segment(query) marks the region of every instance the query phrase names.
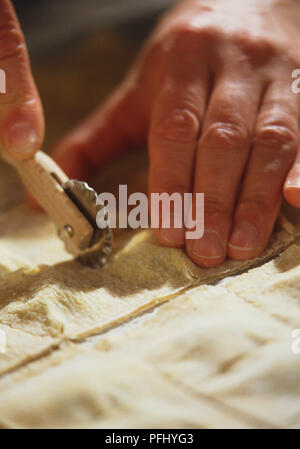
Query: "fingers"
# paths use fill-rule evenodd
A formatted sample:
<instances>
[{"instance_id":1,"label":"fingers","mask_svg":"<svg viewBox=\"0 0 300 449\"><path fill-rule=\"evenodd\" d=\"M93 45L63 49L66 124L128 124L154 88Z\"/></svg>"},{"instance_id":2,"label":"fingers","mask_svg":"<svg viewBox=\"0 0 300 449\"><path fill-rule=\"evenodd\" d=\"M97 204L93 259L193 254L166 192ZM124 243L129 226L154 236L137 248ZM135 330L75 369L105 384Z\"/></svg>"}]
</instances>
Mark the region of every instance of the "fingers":
<instances>
[{"instance_id":1,"label":"fingers","mask_svg":"<svg viewBox=\"0 0 300 449\"><path fill-rule=\"evenodd\" d=\"M10 1L6 0L0 0L0 69L5 73L6 83L6 93L0 93L0 127L1 143L4 150L10 152L15 158L22 159L29 157L40 148L43 139L44 129L43 113L39 97L32 77L29 60L22 32Z\"/></svg>"},{"instance_id":2,"label":"fingers","mask_svg":"<svg viewBox=\"0 0 300 449\"><path fill-rule=\"evenodd\" d=\"M182 199L184 192L191 192L193 175L194 157L208 93L208 74L201 66L201 55L196 51L192 56L188 55L177 55L169 61L167 74L163 78L157 95L156 95L152 112L148 143L150 164L149 183L149 193L155 193L180 194ZM170 223L169 227L163 227L162 221L156 233L161 243L167 246L178 247L184 246L185 232L183 221L183 209L180 213L180 222L182 226L176 228L173 203L171 205Z\"/></svg>"},{"instance_id":3,"label":"fingers","mask_svg":"<svg viewBox=\"0 0 300 449\"><path fill-rule=\"evenodd\" d=\"M235 76L231 73L217 80L211 96L197 153L194 181L194 192L204 193L204 234L202 238L197 240L187 240L186 245L188 254L194 262L203 267L211 267L220 264L226 257L227 240L231 226L231 219L240 182L247 159L251 141L251 137L260 96L259 84Z\"/></svg>"},{"instance_id":4,"label":"fingers","mask_svg":"<svg viewBox=\"0 0 300 449\"><path fill-rule=\"evenodd\" d=\"M105 163L128 149L132 149L144 143L146 139L147 127L147 123L144 111L141 106L142 103L139 90L135 87L134 83L128 80L120 86L118 90L98 109L61 141L56 146L53 151L52 155L65 172L71 177L81 179L87 178L88 175L93 173Z\"/></svg>"},{"instance_id":5,"label":"fingers","mask_svg":"<svg viewBox=\"0 0 300 449\"><path fill-rule=\"evenodd\" d=\"M293 163L298 146L298 127L299 109L295 98L290 91L288 83L274 82L268 89L263 99L262 105L258 115L254 137L254 143L234 218L234 224L228 247L228 255L235 259L244 259L256 257L267 245L277 217L281 202L283 184L288 171Z\"/></svg>"}]
</instances>

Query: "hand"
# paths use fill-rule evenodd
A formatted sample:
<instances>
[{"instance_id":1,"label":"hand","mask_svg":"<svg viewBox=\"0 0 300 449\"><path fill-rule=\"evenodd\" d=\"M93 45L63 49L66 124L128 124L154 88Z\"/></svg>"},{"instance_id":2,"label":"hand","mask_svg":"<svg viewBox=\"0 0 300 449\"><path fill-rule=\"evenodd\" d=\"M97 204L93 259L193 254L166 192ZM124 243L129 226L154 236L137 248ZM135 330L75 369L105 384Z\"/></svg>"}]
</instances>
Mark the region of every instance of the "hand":
<instances>
[{"instance_id":1,"label":"hand","mask_svg":"<svg viewBox=\"0 0 300 449\"><path fill-rule=\"evenodd\" d=\"M6 93L0 92L0 128L1 146L3 150L8 152L14 157L18 159L25 159L31 157L41 146L43 140L44 130L44 122L42 108L38 93L31 73L30 64L23 35L12 5L10 1L6 0L0 0L0 65L1 75L5 74L2 80L6 86Z\"/></svg>"},{"instance_id":2,"label":"hand","mask_svg":"<svg viewBox=\"0 0 300 449\"><path fill-rule=\"evenodd\" d=\"M300 207L300 158L298 150L300 96L291 92L292 70L300 67L299 41L300 37L300 6L296 0L238 0L185 0L163 18L123 83L104 104L56 146L54 156L71 177L84 178L99 168L110 159L130 148L141 146L148 140L150 164L149 192L203 192L205 196L205 233L201 239L185 241L185 229L160 229L155 232L162 245L174 247L186 247L187 253L196 264L205 267L217 266L228 256L233 259L241 260L255 257L266 247L279 211L283 193L288 202Z\"/></svg>"}]
</instances>

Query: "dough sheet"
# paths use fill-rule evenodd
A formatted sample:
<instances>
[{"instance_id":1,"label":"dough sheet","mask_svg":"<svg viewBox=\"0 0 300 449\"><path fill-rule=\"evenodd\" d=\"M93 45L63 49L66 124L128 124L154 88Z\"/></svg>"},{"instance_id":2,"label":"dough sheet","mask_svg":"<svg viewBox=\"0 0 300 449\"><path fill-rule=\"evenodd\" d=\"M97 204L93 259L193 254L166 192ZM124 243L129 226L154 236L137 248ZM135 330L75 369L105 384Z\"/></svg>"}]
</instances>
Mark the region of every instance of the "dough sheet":
<instances>
[{"instance_id":1,"label":"dough sheet","mask_svg":"<svg viewBox=\"0 0 300 449\"><path fill-rule=\"evenodd\" d=\"M151 231L131 232L119 237L114 244L114 252L106 266L99 270L83 267L66 254L52 224L42 214L32 214L24 205L6 214L0 219L0 260L0 328L7 333L7 353L0 355L0 426L23 427L263 427L297 426L300 410L299 391L300 357L291 352L291 332L300 321L300 312L298 296L300 248L293 244L298 230L277 228L267 250L257 259L244 262L227 261L218 269L204 270L195 266L182 250L163 248L156 241ZM263 265L235 277L223 286L206 284L240 272L259 264ZM262 264L283 251L279 257Z\"/></svg>"}]
</instances>

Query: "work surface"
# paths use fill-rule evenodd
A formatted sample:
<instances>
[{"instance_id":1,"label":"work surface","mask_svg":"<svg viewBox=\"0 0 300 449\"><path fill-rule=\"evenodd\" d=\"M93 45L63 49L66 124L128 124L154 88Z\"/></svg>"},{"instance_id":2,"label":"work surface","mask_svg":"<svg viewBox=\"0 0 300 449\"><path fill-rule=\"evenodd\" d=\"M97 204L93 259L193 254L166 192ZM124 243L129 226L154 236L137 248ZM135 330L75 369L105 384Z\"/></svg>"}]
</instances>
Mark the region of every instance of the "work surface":
<instances>
[{"instance_id":1,"label":"work surface","mask_svg":"<svg viewBox=\"0 0 300 449\"><path fill-rule=\"evenodd\" d=\"M267 251L255 262L227 262L219 269L201 270L192 263L182 250L163 248L158 244L150 231L115 233L114 252L107 265L99 271L81 267L66 254L52 224L43 214L34 213L21 203L22 190L15 173L2 163L0 170L0 329L5 332L7 340L6 354L0 354L0 427L226 427L300 427L300 354L293 353L293 330L300 328L300 248L295 243L298 224L294 214L296 229L277 227ZM128 184L130 191L146 191L147 160L145 154L137 152L104 169L95 183L98 191L116 191L118 184ZM61 133L64 122L49 121L50 141ZM247 270L218 285L214 285L216 280ZM114 47L109 38L107 44L111 52ZM252 263L261 265L249 270ZM46 109L51 112L50 99Z\"/></svg>"},{"instance_id":2,"label":"work surface","mask_svg":"<svg viewBox=\"0 0 300 449\"><path fill-rule=\"evenodd\" d=\"M195 266L181 250L160 247L150 231L116 233L113 254L106 266L99 270L83 267L72 260L57 237L54 226L45 215L34 213L22 204L2 214L0 221L0 329L5 332L7 341L6 354L0 354L0 425L4 427L240 427L300 427L300 355L292 352L292 331L300 327L299 287L300 283L300 247L292 243L296 235L278 227L266 252L255 262L227 262L218 269L203 270ZM223 285L206 285L216 280L247 269L253 263L263 265L236 276ZM281 256L262 263L282 250Z\"/></svg>"}]
</instances>

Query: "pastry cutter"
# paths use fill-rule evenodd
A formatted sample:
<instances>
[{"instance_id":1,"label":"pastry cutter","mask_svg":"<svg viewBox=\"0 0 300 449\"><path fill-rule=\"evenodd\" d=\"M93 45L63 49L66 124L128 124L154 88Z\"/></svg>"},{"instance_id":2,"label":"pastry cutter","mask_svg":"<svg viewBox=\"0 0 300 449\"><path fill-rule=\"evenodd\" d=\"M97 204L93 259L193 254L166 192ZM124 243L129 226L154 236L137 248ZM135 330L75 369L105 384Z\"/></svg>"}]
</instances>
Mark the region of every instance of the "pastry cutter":
<instances>
[{"instance_id":1,"label":"pastry cutter","mask_svg":"<svg viewBox=\"0 0 300 449\"><path fill-rule=\"evenodd\" d=\"M74 255L83 264L94 268L103 267L112 251L112 230L108 227L102 229L97 226L96 217L99 211L105 207L97 201L97 194L87 183L75 180L70 180L67 176L50 157L39 150L32 158L22 161L15 160L2 151L3 158L17 170L26 188L46 211L57 227L59 237L63 240L67 251ZM102 215L107 222L107 212L104 208Z\"/></svg>"}]
</instances>

